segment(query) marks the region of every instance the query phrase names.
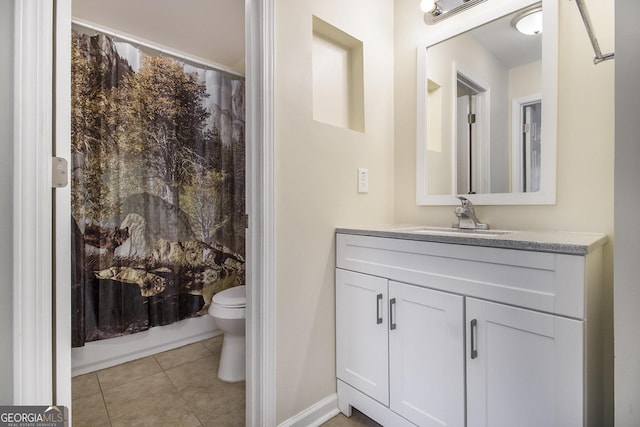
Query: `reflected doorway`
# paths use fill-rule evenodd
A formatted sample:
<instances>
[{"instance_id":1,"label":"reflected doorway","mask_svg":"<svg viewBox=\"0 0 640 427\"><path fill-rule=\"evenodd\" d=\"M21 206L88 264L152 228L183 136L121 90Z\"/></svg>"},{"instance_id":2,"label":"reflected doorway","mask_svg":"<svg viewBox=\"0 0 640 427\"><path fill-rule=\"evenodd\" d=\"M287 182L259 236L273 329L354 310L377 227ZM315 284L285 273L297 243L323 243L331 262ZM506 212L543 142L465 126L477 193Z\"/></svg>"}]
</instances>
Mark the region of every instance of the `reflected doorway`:
<instances>
[{"instance_id":1,"label":"reflected doorway","mask_svg":"<svg viewBox=\"0 0 640 427\"><path fill-rule=\"evenodd\" d=\"M540 191L541 173L541 135L542 101L540 95L534 95L529 97L514 100L512 114L513 118L512 155L513 159L512 182L512 192L535 192Z\"/></svg>"}]
</instances>

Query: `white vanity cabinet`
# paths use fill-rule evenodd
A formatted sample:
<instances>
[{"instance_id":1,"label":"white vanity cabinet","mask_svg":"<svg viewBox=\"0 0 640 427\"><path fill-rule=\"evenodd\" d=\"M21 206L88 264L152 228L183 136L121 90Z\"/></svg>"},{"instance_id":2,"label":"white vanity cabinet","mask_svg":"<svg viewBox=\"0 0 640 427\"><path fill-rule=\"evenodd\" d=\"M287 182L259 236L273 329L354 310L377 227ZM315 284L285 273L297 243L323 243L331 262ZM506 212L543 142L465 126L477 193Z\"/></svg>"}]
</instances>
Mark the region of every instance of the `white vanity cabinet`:
<instances>
[{"instance_id":1,"label":"white vanity cabinet","mask_svg":"<svg viewBox=\"0 0 640 427\"><path fill-rule=\"evenodd\" d=\"M341 412L350 415L352 405L385 426L536 426L599 426L602 422L602 389L600 319L601 247L591 248L584 253L573 254L509 249L337 233L336 301L336 348L338 403Z\"/></svg>"},{"instance_id":2,"label":"white vanity cabinet","mask_svg":"<svg viewBox=\"0 0 640 427\"><path fill-rule=\"evenodd\" d=\"M336 330L337 362L337 376L341 379L382 404L389 406L389 383L388 368L389 364L388 347L388 324L387 309L388 281L382 278L360 274L344 270L336 270L336 323L341 326Z\"/></svg>"},{"instance_id":3,"label":"white vanity cabinet","mask_svg":"<svg viewBox=\"0 0 640 427\"><path fill-rule=\"evenodd\" d=\"M467 297L466 303L468 347L467 368L467 391L468 399L467 414L469 427L510 426L583 426L583 322L576 320L498 304Z\"/></svg>"},{"instance_id":4,"label":"white vanity cabinet","mask_svg":"<svg viewBox=\"0 0 640 427\"><path fill-rule=\"evenodd\" d=\"M464 426L464 381L463 298L460 296L395 282L359 273L338 269L336 273L336 304L337 328L336 335L337 357L337 378L417 425L430 426Z\"/></svg>"}]
</instances>

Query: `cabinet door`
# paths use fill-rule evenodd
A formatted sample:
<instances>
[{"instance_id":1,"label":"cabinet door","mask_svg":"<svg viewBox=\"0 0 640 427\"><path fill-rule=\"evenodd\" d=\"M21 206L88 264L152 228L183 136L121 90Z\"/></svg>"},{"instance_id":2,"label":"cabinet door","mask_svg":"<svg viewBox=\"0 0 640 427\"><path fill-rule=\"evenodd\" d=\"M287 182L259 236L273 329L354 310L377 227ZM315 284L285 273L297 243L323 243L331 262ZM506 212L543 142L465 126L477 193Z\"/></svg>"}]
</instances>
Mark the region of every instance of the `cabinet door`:
<instances>
[{"instance_id":1,"label":"cabinet door","mask_svg":"<svg viewBox=\"0 0 640 427\"><path fill-rule=\"evenodd\" d=\"M583 323L579 321L489 302L466 298L467 327L467 414L469 427L526 427L555 426L560 427L583 426Z\"/></svg>"},{"instance_id":2,"label":"cabinet door","mask_svg":"<svg viewBox=\"0 0 640 427\"><path fill-rule=\"evenodd\" d=\"M388 376L388 356L387 279L336 269L336 361L337 377L357 389L383 404L388 406L389 387Z\"/></svg>"},{"instance_id":3,"label":"cabinet door","mask_svg":"<svg viewBox=\"0 0 640 427\"><path fill-rule=\"evenodd\" d=\"M405 284L389 282L390 314L389 350L390 356L390 389L391 409L419 426L464 426L465 417L464 386L464 320L463 297L456 295Z\"/></svg>"}]
</instances>

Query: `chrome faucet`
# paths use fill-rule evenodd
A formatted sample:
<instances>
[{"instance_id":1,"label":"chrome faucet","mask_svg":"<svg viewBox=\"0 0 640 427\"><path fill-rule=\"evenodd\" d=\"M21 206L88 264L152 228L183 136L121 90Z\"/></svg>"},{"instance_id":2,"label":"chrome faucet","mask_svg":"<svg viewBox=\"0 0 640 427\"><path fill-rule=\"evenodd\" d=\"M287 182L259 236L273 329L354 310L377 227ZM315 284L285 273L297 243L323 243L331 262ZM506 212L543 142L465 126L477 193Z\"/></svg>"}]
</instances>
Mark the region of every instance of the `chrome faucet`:
<instances>
[{"instance_id":1,"label":"chrome faucet","mask_svg":"<svg viewBox=\"0 0 640 427\"><path fill-rule=\"evenodd\" d=\"M459 221L453 224L452 228L467 229L478 229L485 230L489 229L489 225L481 223L480 222L476 215L474 205L469 200L461 196L456 197L460 200L462 205L455 208L454 213Z\"/></svg>"}]
</instances>

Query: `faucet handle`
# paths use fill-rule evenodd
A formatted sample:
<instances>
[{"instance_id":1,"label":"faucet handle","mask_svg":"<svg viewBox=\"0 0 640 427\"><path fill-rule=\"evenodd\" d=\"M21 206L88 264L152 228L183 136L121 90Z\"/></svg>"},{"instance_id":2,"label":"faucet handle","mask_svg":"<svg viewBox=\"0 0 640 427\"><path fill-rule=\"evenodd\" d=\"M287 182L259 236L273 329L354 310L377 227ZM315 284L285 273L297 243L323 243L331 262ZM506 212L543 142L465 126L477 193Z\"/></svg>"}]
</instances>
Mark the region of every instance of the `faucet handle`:
<instances>
[{"instance_id":1,"label":"faucet handle","mask_svg":"<svg viewBox=\"0 0 640 427\"><path fill-rule=\"evenodd\" d=\"M472 202L466 198L461 196L456 196L461 202L461 206L457 206L454 210L454 214L456 215L458 222L457 224L453 224L453 228L470 229L489 229L489 226L480 222L476 215L474 206Z\"/></svg>"},{"instance_id":2,"label":"faucet handle","mask_svg":"<svg viewBox=\"0 0 640 427\"><path fill-rule=\"evenodd\" d=\"M461 202L462 206L465 210L468 209L473 209L474 206L471 201L466 198L462 196L457 196L457 197Z\"/></svg>"}]
</instances>

